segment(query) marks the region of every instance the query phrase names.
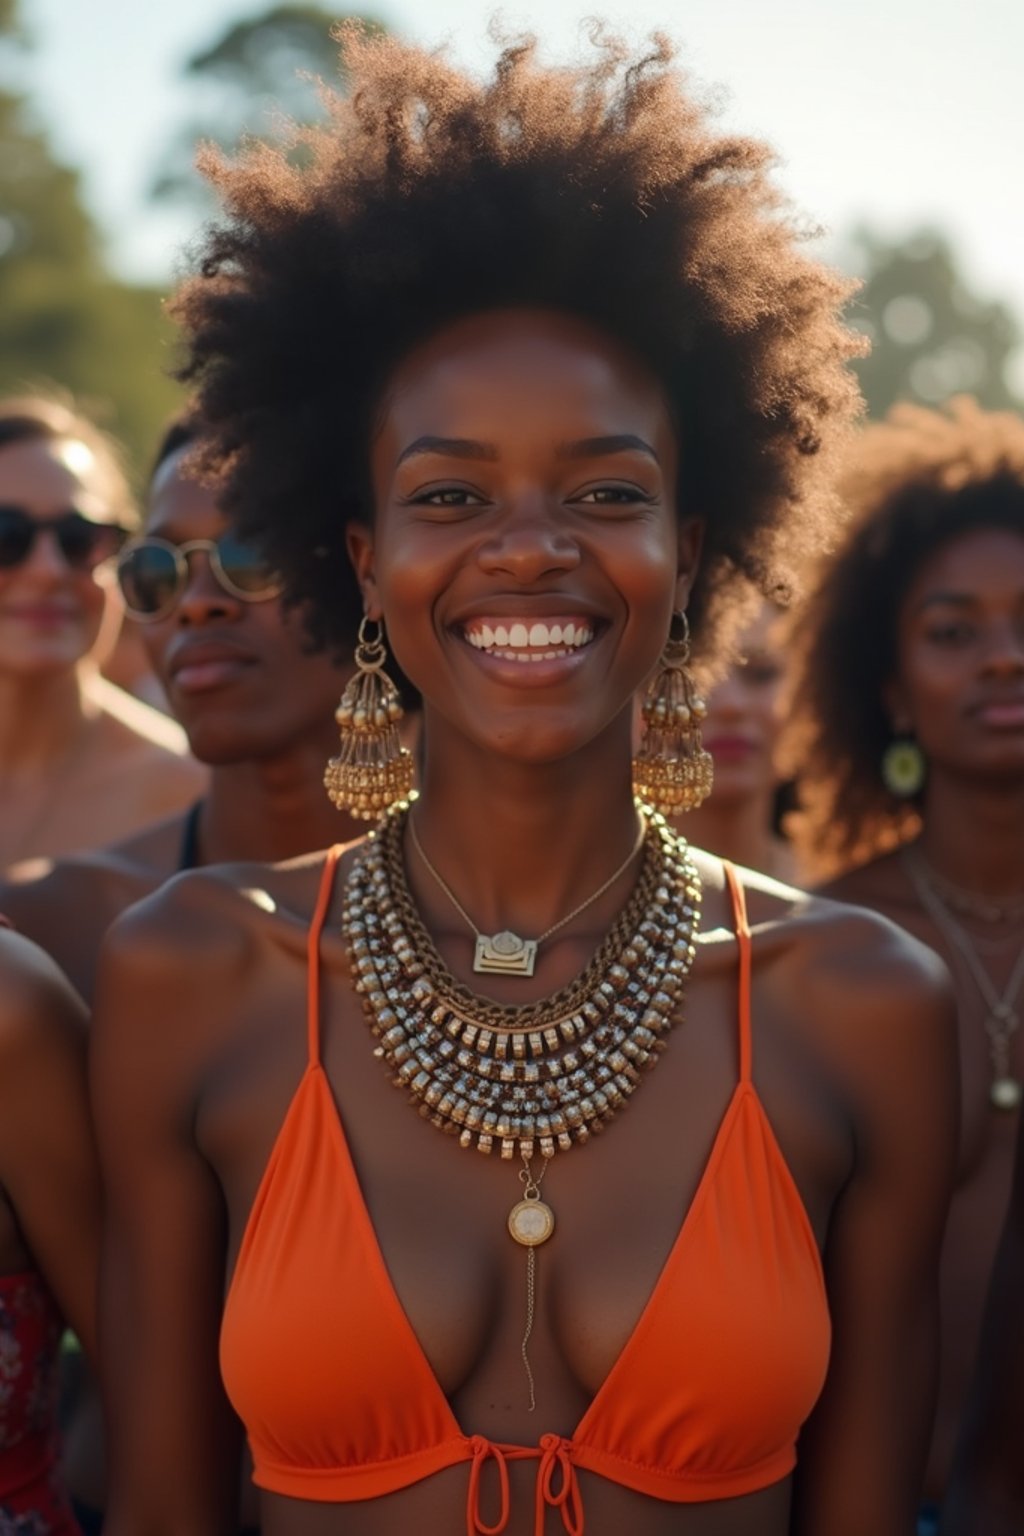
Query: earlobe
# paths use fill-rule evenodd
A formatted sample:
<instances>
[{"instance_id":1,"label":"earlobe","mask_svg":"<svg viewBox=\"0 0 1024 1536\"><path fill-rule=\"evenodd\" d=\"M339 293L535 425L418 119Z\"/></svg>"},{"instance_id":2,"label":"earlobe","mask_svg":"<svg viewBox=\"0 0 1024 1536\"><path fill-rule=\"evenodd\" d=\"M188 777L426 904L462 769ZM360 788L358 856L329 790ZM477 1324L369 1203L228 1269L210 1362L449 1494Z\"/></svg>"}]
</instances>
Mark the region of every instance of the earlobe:
<instances>
[{"instance_id":1,"label":"earlobe","mask_svg":"<svg viewBox=\"0 0 1024 1536\"><path fill-rule=\"evenodd\" d=\"M906 706L903 690L897 681L891 680L882 688L882 702L889 719L890 727L896 735L908 734L911 729L911 722L909 712Z\"/></svg>"},{"instance_id":2,"label":"earlobe","mask_svg":"<svg viewBox=\"0 0 1024 1536\"><path fill-rule=\"evenodd\" d=\"M693 518L681 522L679 530L676 593L676 612L685 611L699 566L704 536L704 523L698 519Z\"/></svg>"},{"instance_id":3,"label":"earlobe","mask_svg":"<svg viewBox=\"0 0 1024 1536\"><path fill-rule=\"evenodd\" d=\"M369 619L378 620L383 616L376 583L373 536L370 528L362 522L354 521L346 526L346 548L357 577L363 599L364 613Z\"/></svg>"}]
</instances>

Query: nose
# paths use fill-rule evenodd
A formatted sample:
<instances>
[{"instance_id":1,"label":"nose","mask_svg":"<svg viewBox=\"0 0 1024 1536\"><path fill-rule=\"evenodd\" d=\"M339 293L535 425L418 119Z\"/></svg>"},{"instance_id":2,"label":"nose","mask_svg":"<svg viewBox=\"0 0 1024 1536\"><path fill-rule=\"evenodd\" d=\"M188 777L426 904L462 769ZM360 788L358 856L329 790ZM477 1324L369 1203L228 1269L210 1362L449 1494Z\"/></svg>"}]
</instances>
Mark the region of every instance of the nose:
<instances>
[{"instance_id":1,"label":"nose","mask_svg":"<svg viewBox=\"0 0 1024 1536\"><path fill-rule=\"evenodd\" d=\"M24 572L49 580L60 580L66 578L72 568L65 556L54 532L51 528L42 528L37 533L32 546L22 566Z\"/></svg>"},{"instance_id":2,"label":"nose","mask_svg":"<svg viewBox=\"0 0 1024 1536\"><path fill-rule=\"evenodd\" d=\"M214 573L208 553L204 550L191 550L185 556L188 574L177 603L174 615L178 624L187 627L218 621L237 619L241 614L242 602L219 583Z\"/></svg>"},{"instance_id":3,"label":"nose","mask_svg":"<svg viewBox=\"0 0 1024 1536\"><path fill-rule=\"evenodd\" d=\"M1019 622L1009 620L993 628L985 654L985 668L990 674L1000 676L1017 676L1024 672L1024 629Z\"/></svg>"},{"instance_id":4,"label":"nose","mask_svg":"<svg viewBox=\"0 0 1024 1536\"><path fill-rule=\"evenodd\" d=\"M708 707L716 716L732 718L743 715L746 711L746 687L738 668L734 667L715 686L708 699Z\"/></svg>"},{"instance_id":5,"label":"nose","mask_svg":"<svg viewBox=\"0 0 1024 1536\"><path fill-rule=\"evenodd\" d=\"M509 506L505 514L478 551L479 565L489 575L506 575L520 585L527 586L547 575L575 570L581 558L579 547L573 535L560 524L557 510L541 494L520 494Z\"/></svg>"}]
</instances>

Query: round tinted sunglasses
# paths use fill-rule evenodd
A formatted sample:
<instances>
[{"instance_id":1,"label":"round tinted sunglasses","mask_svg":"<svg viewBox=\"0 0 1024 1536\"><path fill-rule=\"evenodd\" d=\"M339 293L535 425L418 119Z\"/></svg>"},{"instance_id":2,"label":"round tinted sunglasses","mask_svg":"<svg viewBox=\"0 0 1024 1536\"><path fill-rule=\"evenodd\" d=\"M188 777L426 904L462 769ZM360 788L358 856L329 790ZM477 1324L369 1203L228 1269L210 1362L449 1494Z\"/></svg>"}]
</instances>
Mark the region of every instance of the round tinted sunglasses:
<instances>
[{"instance_id":1,"label":"round tinted sunglasses","mask_svg":"<svg viewBox=\"0 0 1024 1536\"><path fill-rule=\"evenodd\" d=\"M24 508L13 505L0 505L0 570L12 570L29 559L39 536L48 532L54 539L67 565L75 571L91 571L116 554L128 536L127 531L118 525L93 521L72 510L45 518L37 518Z\"/></svg>"},{"instance_id":2,"label":"round tinted sunglasses","mask_svg":"<svg viewBox=\"0 0 1024 1536\"><path fill-rule=\"evenodd\" d=\"M277 596L281 590L281 581L259 550L227 532L217 540L199 539L177 544L152 535L133 539L121 551L118 561L118 581L127 611L131 617L144 622L158 620L171 612L181 599L188 582L188 556L195 551L206 552L214 578L227 593L246 602L261 602Z\"/></svg>"}]
</instances>

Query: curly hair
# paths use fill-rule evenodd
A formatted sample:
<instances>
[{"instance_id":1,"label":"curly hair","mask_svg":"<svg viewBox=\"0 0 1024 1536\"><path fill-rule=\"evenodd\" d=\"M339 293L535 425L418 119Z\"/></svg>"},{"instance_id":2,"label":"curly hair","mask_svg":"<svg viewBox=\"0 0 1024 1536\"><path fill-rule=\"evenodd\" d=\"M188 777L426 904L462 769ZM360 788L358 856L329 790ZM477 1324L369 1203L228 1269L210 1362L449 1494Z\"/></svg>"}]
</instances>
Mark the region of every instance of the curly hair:
<instances>
[{"instance_id":1,"label":"curly hair","mask_svg":"<svg viewBox=\"0 0 1024 1536\"><path fill-rule=\"evenodd\" d=\"M822 875L868 861L915 835L920 825L920 806L891 796L880 777L881 758L893 735L883 693L897 671L898 626L904 598L918 570L940 546L973 529L1005 529L1024 536L1024 420L1009 412L986 413L970 398L960 397L938 412L911 405L896 406L885 421L865 428L842 486L853 517L845 544L829 560L793 629L794 705L786 756L801 780L802 810L790 827Z\"/></svg>"},{"instance_id":2,"label":"curly hair","mask_svg":"<svg viewBox=\"0 0 1024 1536\"><path fill-rule=\"evenodd\" d=\"M233 161L206 149L200 163L221 194L227 218L207 234L198 269L175 299L188 346L180 377L196 389L211 447L206 461L224 476L224 507L282 570L289 596L310 602L314 630L329 643L350 643L362 606L343 548L346 520L372 518L367 465L374 412L391 371L413 346L464 314L525 305L571 313L618 339L649 365L667 393L680 439L686 502L706 519L705 554L689 612L696 645L707 656L731 590L755 588L784 600L807 556L827 543L837 509L829 487L832 450L857 410L859 397L847 362L862 346L839 318L850 285L799 250L799 237L770 178L771 154L761 143L712 132L708 109L687 91L660 36L640 58L597 29L592 61L574 68L542 67L531 38L503 48L491 79L476 82L436 53L342 29L349 95L326 94L327 126L293 130L290 146L250 143Z\"/></svg>"},{"instance_id":3,"label":"curly hair","mask_svg":"<svg viewBox=\"0 0 1024 1536\"><path fill-rule=\"evenodd\" d=\"M75 441L83 443L91 452L109 511L120 526L130 529L138 527L139 514L125 467L123 451L115 439L95 424L69 397L55 391L53 394L37 393L0 399L0 448L20 443L39 441Z\"/></svg>"}]
</instances>

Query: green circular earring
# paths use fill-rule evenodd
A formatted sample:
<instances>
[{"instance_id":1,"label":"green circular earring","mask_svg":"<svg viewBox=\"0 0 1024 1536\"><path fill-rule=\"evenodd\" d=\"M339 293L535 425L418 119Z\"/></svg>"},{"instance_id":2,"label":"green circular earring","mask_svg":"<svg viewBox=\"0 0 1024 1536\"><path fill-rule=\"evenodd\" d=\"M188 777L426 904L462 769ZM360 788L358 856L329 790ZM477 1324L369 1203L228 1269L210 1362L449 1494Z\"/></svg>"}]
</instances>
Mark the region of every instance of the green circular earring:
<instances>
[{"instance_id":1,"label":"green circular earring","mask_svg":"<svg viewBox=\"0 0 1024 1536\"><path fill-rule=\"evenodd\" d=\"M912 737L900 737L890 743L883 754L881 766L881 775L886 788L898 799L911 799L921 791L926 777L926 760L920 747Z\"/></svg>"}]
</instances>

